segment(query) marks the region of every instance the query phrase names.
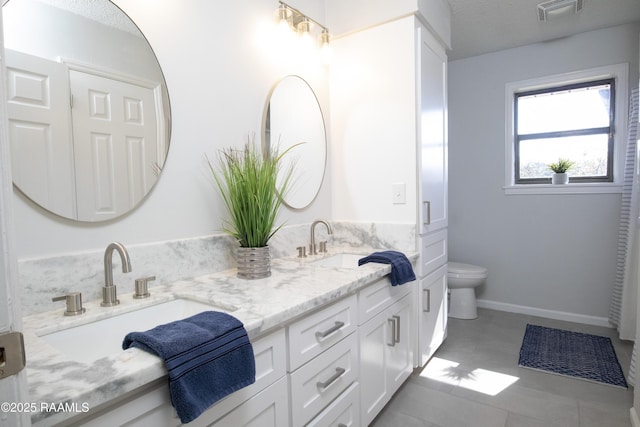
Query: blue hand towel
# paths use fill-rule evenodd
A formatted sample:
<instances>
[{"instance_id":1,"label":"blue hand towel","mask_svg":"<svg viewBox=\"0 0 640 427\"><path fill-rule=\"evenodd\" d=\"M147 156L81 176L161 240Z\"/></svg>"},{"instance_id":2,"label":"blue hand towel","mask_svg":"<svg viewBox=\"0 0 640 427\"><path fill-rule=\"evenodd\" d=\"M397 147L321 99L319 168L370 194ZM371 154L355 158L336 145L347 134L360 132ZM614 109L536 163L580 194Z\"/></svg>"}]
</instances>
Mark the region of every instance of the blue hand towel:
<instances>
[{"instance_id":1,"label":"blue hand towel","mask_svg":"<svg viewBox=\"0 0 640 427\"><path fill-rule=\"evenodd\" d=\"M192 421L214 403L231 393L255 382L255 362L253 349L242 323L236 318L225 313L210 311L206 311L185 319L158 326L146 332L131 332L125 337L122 345L123 349L136 347L161 357L164 361L169 375L169 386L172 403L183 424Z\"/></svg>"},{"instance_id":2,"label":"blue hand towel","mask_svg":"<svg viewBox=\"0 0 640 427\"><path fill-rule=\"evenodd\" d=\"M388 251L375 252L370 255L359 260L357 265L361 265L370 262L389 264L391 265L391 271L390 278L392 286L401 285L416 279L411 263L405 255L401 252L388 250Z\"/></svg>"}]
</instances>

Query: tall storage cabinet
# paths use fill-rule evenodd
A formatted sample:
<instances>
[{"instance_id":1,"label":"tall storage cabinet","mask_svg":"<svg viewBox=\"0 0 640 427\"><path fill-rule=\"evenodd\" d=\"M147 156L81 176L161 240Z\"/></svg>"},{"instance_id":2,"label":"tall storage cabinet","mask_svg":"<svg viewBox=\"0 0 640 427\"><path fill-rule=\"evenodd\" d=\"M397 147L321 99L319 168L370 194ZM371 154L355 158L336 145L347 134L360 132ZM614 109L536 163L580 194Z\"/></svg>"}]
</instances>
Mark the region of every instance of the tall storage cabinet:
<instances>
[{"instance_id":1,"label":"tall storage cabinet","mask_svg":"<svg viewBox=\"0 0 640 427\"><path fill-rule=\"evenodd\" d=\"M446 337L447 319L447 276L448 178L447 108L447 59L445 49L422 24L418 24L416 31L416 40L418 108L418 158L420 175L418 195L419 202L418 219L420 258L418 296L416 294L418 323L418 350L416 354L416 366L422 366L426 363Z\"/></svg>"},{"instance_id":2,"label":"tall storage cabinet","mask_svg":"<svg viewBox=\"0 0 640 427\"><path fill-rule=\"evenodd\" d=\"M419 285L414 287L413 307L415 343L413 367L423 366L446 337L447 321L447 288L446 283L448 207L447 100L447 60L445 47L426 25L420 14L402 17L344 37L335 42L336 63L331 70L331 101L332 149L335 155L333 180L342 184L333 193L336 216L350 219L385 222L405 222L415 224L417 249L421 255L416 272ZM406 203L393 203L390 190L398 183L406 184ZM345 167L359 161L357 168Z\"/></svg>"}]
</instances>

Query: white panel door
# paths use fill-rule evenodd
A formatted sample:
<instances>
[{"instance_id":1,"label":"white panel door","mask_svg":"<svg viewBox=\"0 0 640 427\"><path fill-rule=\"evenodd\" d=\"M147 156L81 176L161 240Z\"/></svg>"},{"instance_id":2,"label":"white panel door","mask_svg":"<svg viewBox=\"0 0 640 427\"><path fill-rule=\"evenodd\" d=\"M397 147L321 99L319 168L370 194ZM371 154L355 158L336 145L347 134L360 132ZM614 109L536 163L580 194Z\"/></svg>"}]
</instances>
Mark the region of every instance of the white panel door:
<instances>
[{"instance_id":1,"label":"white panel door","mask_svg":"<svg viewBox=\"0 0 640 427\"><path fill-rule=\"evenodd\" d=\"M419 214L421 235L448 226L448 169L447 146L447 59L444 50L425 28L419 27L418 32L420 66L418 71L420 92L419 126L420 130L421 196Z\"/></svg>"},{"instance_id":2,"label":"white panel door","mask_svg":"<svg viewBox=\"0 0 640 427\"><path fill-rule=\"evenodd\" d=\"M0 293L0 334L12 332L20 332L22 328L20 316L20 299L18 277L18 266L15 248L15 230L13 226L12 184L9 135L6 127L0 125ZM0 380L0 397L2 402L14 403L29 402L26 374L26 369ZM19 412L3 411L0 415L0 427L26 427L31 425L30 414L26 411ZM3 56L0 60L0 81L5 81L6 73L5 60ZM7 95L6 90L8 86L0 86L0 105L6 105ZM0 107L0 122L4 123L8 122L8 114L5 108ZM0 46L2 46L2 13L0 8ZM7 358L1 362L7 367L12 361ZM0 50L0 56L4 52Z\"/></svg>"},{"instance_id":3,"label":"white panel door","mask_svg":"<svg viewBox=\"0 0 640 427\"><path fill-rule=\"evenodd\" d=\"M69 70L70 83L73 100L72 113L79 217L93 220L104 220L115 217L127 211L137 204L149 190L156 178L154 171L158 149L158 133L154 90L115 79L75 70Z\"/></svg>"},{"instance_id":4,"label":"white panel door","mask_svg":"<svg viewBox=\"0 0 640 427\"><path fill-rule=\"evenodd\" d=\"M13 180L17 187L35 202L51 211L64 217L75 218L75 180L73 172L73 155L70 113L69 87L67 67L63 64L18 52L6 50L9 127Z\"/></svg>"}]
</instances>

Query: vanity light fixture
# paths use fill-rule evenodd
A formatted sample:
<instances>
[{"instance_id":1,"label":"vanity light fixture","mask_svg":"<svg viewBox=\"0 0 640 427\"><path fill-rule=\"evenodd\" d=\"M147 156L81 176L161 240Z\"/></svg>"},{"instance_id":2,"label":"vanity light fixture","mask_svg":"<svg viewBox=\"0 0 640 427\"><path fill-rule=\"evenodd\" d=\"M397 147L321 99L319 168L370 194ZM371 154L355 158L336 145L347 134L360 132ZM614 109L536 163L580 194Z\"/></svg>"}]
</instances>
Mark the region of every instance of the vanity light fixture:
<instances>
[{"instance_id":1,"label":"vanity light fixture","mask_svg":"<svg viewBox=\"0 0 640 427\"><path fill-rule=\"evenodd\" d=\"M324 48L328 47L330 43L330 35L328 31L329 30L325 28L324 27L320 36L321 46Z\"/></svg>"},{"instance_id":2,"label":"vanity light fixture","mask_svg":"<svg viewBox=\"0 0 640 427\"><path fill-rule=\"evenodd\" d=\"M330 39L328 27L327 28L311 18L305 15L298 10L281 1L280 0L277 12L278 21L284 26L285 24L294 31L302 35L310 35L313 25L314 25L321 29L320 40L321 45L325 48L328 47Z\"/></svg>"},{"instance_id":3,"label":"vanity light fixture","mask_svg":"<svg viewBox=\"0 0 640 427\"><path fill-rule=\"evenodd\" d=\"M277 18L280 26L283 27L291 27L291 13L287 6L281 3L277 11Z\"/></svg>"},{"instance_id":4,"label":"vanity light fixture","mask_svg":"<svg viewBox=\"0 0 640 427\"><path fill-rule=\"evenodd\" d=\"M310 31L310 22L308 18L304 17L303 17L301 21L296 25L296 31L300 33L304 35L304 34L308 34Z\"/></svg>"}]
</instances>

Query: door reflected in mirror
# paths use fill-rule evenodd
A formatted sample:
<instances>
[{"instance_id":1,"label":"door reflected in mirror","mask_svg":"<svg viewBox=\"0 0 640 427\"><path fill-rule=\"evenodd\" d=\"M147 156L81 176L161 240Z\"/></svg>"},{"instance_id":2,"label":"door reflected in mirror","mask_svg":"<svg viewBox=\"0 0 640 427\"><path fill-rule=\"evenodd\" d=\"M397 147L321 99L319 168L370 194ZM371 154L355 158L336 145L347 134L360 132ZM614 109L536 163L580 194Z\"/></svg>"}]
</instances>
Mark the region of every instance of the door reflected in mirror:
<instances>
[{"instance_id":1,"label":"door reflected in mirror","mask_svg":"<svg viewBox=\"0 0 640 427\"><path fill-rule=\"evenodd\" d=\"M141 203L157 181L168 154L171 118L168 93L161 68L153 51L142 33L125 13L108 0L81 2L70 0L10 0L2 6L7 68L9 132L14 185L28 198L50 212L68 219L91 222L111 220L127 213Z\"/></svg>"},{"instance_id":2,"label":"door reflected in mirror","mask_svg":"<svg viewBox=\"0 0 640 427\"><path fill-rule=\"evenodd\" d=\"M325 172L327 151L325 126L321 108L314 92L307 82L299 76L289 75L279 81L270 94L265 112L264 125L264 140L268 148L276 146L281 154L290 147L297 145L285 155L284 160L293 162L295 166L290 189L283 199L285 204L294 209L302 209L310 205L317 195L321 187Z\"/></svg>"}]
</instances>

